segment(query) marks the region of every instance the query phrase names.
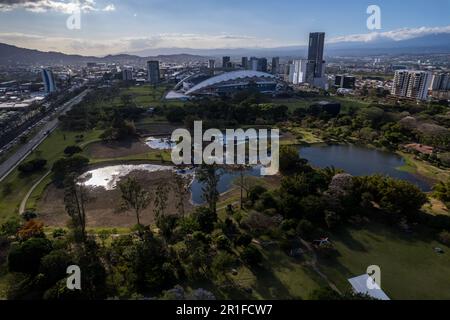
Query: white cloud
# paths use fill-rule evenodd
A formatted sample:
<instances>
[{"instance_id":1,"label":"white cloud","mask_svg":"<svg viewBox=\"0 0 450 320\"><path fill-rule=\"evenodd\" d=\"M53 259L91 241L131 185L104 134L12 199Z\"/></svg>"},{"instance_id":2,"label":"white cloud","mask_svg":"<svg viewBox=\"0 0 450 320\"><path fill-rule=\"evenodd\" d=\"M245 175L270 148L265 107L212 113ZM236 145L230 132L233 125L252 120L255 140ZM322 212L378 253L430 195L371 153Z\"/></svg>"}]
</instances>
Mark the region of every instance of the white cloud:
<instances>
[{"instance_id":1,"label":"white cloud","mask_svg":"<svg viewBox=\"0 0 450 320\"><path fill-rule=\"evenodd\" d=\"M114 4L110 4L108 5L104 8L101 10L107 12L116 11L116 8Z\"/></svg>"},{"instance_id":2,"label":"white cloud","mask_svg":"<svg viewBox=\"0 0 450 320\"><path fill-rule=\"evenodd\" d=\"M205 49L228 48L241 48L272 47L282 45L270 39L251 37L243 35L223 34L214 35L171 33L161 34L144 37L129 37L109 39L87 39L67 37L55 37L40 35L17 33L0 33L0 42L3 42L21 47L46 51L50 48L58 48L58 51L71 54L94 55L103 55L127 52L136 52L148 49L169 48L182 48Z\"/></svg>"},{"instance_id":3,"label":"white cloud","mask_svg":"<svg viewBox=\"0 0 450 320\"><path fill-rule=\"evenodd\" d=\"M390 31L382 32L373 32L365 34L358 34L342 36L333 38L328 41L329 43L346 42L370 42L378 40L391 40L398 41L411 39L434 34L450 33L450 26L445 26L441 27L430 27L408 28L403 28Z\"/></svg>"},{"instance_id":4,"label":"white cloud","mask_svg":"<svg viewBox=\"0 0 450 320\"><path fill-rule=\"evenodd\" d=\"M11 11L20 9L32 12L38 13L42 13L50 11L54 11L66 14L70 14L74 12L75 9L79 8L83 12L104 11L106 12L115 11L116 7L112 4L107 5L104 9L99 9L96 4L95 0L24 0L0 0L0 11Z\"/></svg>"}]
</instances>

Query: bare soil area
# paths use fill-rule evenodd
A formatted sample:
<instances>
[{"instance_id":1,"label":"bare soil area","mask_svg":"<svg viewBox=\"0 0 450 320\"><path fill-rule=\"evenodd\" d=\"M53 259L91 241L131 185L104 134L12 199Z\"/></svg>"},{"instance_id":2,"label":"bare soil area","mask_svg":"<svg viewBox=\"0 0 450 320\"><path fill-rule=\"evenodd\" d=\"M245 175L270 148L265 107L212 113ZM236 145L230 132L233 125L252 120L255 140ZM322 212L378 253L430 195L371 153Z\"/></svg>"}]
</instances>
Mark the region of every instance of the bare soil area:
<instances>
[{"instance_id":1,"label":"bare soil area","mask_svg":"<svg viewBox=\"0 0 450 320\"><path fill-rule=\"evenodd\" d=\"M90 199L86 206L87 218L88 227L132 227L137 223L135 213L131 210L129 211L122 209L122 203L120 190L118 188L108 191L103 188L89 188L89 195ZM43 221L47 226L56 226L61 227L66 226L69 219L64 206L64 189L58 189L55 185L50 185L45 191L37 206L37 212L39 212L39 219ZM139 171L134 171L122 179L132 176L137 178L141 185L154 196L155 190L159 184L166 184L169 188L166 214L178 214L176 207L178 197L173 190L174 172L166 171L153 172ZM154 222L153 201L141 214L141 223L148 225ZM194 206L190 202L190 194L187 194L184 200L186 213Z\"/></svg>"},{"instance_id":2,"label":"bare soil area","mask_svg":"<svg viewBox=\"0 0 450 320\"><path fill-rule=\"evenodd\" d=\"M87 153L91 158L98 159L108 159L124 157L135 155L143 154L152 151L143 141L137 140L122 141L104 142L97 142L92 144L87 147Z\"/></svg>"}]
</instances>

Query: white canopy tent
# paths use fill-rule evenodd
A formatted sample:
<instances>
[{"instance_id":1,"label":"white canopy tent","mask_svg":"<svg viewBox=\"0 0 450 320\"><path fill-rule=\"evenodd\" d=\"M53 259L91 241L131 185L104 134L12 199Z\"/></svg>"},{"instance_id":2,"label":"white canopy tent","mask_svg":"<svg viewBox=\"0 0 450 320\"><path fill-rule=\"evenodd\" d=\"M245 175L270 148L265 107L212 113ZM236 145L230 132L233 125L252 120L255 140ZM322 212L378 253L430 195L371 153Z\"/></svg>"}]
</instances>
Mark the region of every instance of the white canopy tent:
<instances>
[{"instance_id":1,"label":"white canopy tent","mask_svg":"<svg viewBox=\"0 0 450 320\"><path fill-rule=\"evenodd\" d=\"M354 291L357 293L364 294L378 300L391 300L376 283L374 283L372 278L369 275L365 274L363 275L349 279L348 280L352 286ZM370 287L368 283L372 285Z\"/></svg>"}]
</instances>

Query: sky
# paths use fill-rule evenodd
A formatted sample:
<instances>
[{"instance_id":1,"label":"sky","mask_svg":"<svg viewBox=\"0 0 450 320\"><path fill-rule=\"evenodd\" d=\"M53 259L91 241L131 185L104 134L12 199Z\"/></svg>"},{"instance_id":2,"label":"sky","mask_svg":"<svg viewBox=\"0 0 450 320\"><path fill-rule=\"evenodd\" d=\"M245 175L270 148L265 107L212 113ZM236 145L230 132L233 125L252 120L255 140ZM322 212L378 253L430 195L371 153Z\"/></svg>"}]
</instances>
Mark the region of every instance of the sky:
<instances>
[{"instance_id":1,"label":"sky","mask_svg":"<svg viewBox=\"0 0 450 320\"><path fill-rule=\"evenodd\" d=\"M107 54L139 52L151 48L194 48L198 49L276 47L306 44L309 32L318 31L326 32L327 42L350 41L371 41L384 38L399 40L435 33L450 33L450 0L340 0L146 0L0 0L0 42L46 51L59 51L65 53L102 56ZM381 15L381 30L368 30L367 23L369 5L378 5ZM72 22L68 28L67 19ZM75 15L78 7L80 14Z\"/></svg>"}]
</instances>

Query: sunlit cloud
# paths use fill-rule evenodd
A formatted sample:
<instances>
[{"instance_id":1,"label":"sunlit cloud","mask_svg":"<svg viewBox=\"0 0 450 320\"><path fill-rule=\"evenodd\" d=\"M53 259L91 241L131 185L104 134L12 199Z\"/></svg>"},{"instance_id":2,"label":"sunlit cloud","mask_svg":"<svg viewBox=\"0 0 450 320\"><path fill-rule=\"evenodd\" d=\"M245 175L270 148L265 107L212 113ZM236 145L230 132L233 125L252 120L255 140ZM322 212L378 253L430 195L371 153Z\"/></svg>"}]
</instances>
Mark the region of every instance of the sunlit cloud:
<instances>
[{"instance_id":1,"label":"sunlit cloud","mask_svg":"<svg viewBox=\"0 0 450 320\"><path fill-rule=\"evenodd\" d=\"M43 13L47 12L52 11L58 12L66 14L70 14L74 12L74 10L79 9L83 12L87 12L102 11L109 12L117 10L113 4L109 4L102 9L99 8L94 0L73 0L69 1L63 0L0 0L0 11L24 10L36 13Z\"/></svg>"},{"instance_id":2,"label":"sunlit cloud","mask_svg":"<svg viewBox=\"0 0 450 320\"><path fill-rule=\"evenodd\" d=\"M441 27L430 27L408 28L403 28L390 31L382 32L373 32L365 34L356 34L337 37L333 38L328 41L329 43L346 42L371 42L379 40L390 40L399 41L411 39L425 36L429 35L436 34L450 33L450 26L445 26Z\"/></svg>"}]
</instances>

